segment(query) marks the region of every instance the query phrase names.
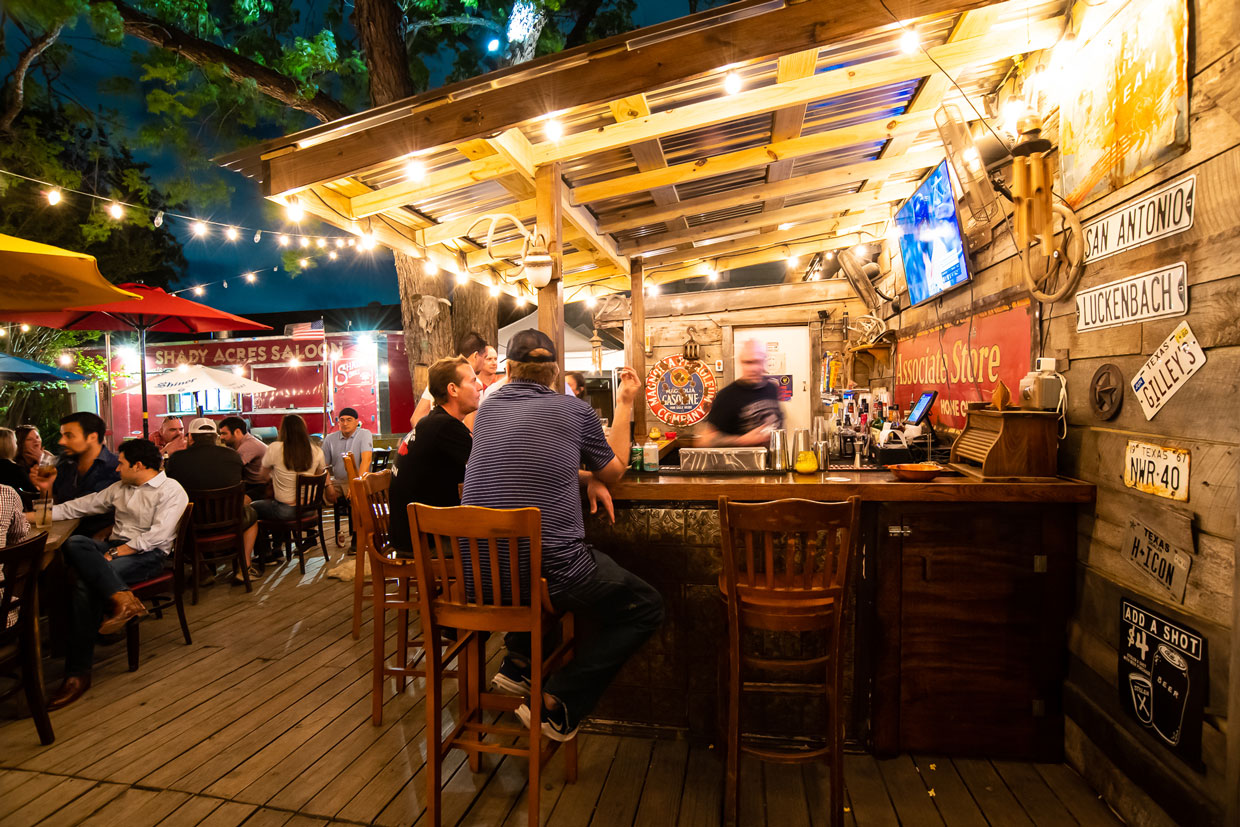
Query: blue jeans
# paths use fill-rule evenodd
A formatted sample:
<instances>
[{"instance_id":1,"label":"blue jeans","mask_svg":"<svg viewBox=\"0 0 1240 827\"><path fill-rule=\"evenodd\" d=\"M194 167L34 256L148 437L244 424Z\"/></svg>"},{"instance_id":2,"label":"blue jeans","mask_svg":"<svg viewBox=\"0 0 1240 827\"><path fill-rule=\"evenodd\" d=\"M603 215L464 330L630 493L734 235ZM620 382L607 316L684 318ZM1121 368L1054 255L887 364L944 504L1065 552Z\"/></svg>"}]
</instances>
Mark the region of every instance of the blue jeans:
<instances>
[{"instance_id":1,"label":"blue jeans","mask_svg":"<svg viewBox=\"0 0 1240 827\"><path fill-rule=\"evenodd\" d=\"M586 622L589 636L578 635L574 659L545 682L544 690L565 705L569 728L573 728L591 712L624 663L659 627L664 617L663 599L656 589L619 565L607 555L589 548L598 567L588 579L556 593L551 600L558 611L570 611ZM531 637L525 633L509 633L504 637L508 651L529 663Z\"/></svg>"},{"instance_id":2,"label":"blue jeans","mask_svg":"<svg viewBox=\"0 0 1240 827\"><path fill-rule=\"evenodd\" d=\"M296 507L273 499L265 499L252 502L252 506L259 519L288 521L296 518Z\"/></svg>"},{"instance_id":3,"label":"blue jeans","mask_svg":"<svg viewBox=\"0 0 1240 827\"><path fill-rule=\"evenodd\" d=\"M112 595L127 590L133 585L155 577L163 571L165 556L163 551L153 550L108 560L103 556L108 550L121 544L121 540L103 541L79 535L70 537L62 547L65 562L77 575L72 597L66 656L66 675L81 676L89 674L92 667L95 642L105 609Z\"/></svg>"}]
</instances>

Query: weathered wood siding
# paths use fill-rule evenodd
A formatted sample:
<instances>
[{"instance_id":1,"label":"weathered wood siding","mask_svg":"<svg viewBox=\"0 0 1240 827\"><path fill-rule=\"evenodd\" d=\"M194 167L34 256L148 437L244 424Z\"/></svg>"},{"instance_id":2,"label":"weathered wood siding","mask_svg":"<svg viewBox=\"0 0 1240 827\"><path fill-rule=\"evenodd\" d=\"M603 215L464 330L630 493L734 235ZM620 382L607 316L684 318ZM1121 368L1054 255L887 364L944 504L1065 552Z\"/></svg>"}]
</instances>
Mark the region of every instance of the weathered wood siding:
<instances>
[{"instance_id":1,"label":"weathered wood siding","mask_svg":"<svg viewBox=\"0 0 1240 827\"><path fill-rule=\"evenodd\" d=\"M1237 399L1240 382L1240 5L1233 0L1196 0L1189 5L1193 60L1190 66L1191 147L1188 152L1130 184L1079 209L1084 222L1192 173L1197 176L1195 221L1191 230L1088 265L1080 288L1092 287L1183 260L1188 265L1189 324L1208 355L1204 368L1149 422L1129 389L1119 416L1108 422L1097 421L1089 409L1088 388L1095 370L1104 363L1116 363L1128 380L1179 322L1179 317L1078 334L1074 300L1031 308L1040 326L1042 355L1057 358L1068 383L1068 435L1060 447L1060 472L1097 485L1097 507L1079 517L1076 608L1070 626L1070 666L1064 701L1069 719L1068 758L1131 824L1218 824L1235 804L1235 775L1228 779L1228 702L1240 689L1230 681L1233 643L1238 467L1240 432ZM1117 684L1118 608L1122 597L1132 598L1199 631L1208 639L1209 693L1202 736L1203 773L1194 772L1120 709ZM1176 602L1119 555L1129 514L1156 520L1192 519L1194 558L1183 605ZM1127 488L1123 482L1123 451L1130 438L1191 451L1189 500L1182 504ZM1022 292L1011 245L1004 241L979 253L972 297L976 307ZM938 301L898 315L891 324L907 333L969 314L971 290L960 288ZM1240 753L1232 744L1233 765Z\"/></svg>"}]
</instances>

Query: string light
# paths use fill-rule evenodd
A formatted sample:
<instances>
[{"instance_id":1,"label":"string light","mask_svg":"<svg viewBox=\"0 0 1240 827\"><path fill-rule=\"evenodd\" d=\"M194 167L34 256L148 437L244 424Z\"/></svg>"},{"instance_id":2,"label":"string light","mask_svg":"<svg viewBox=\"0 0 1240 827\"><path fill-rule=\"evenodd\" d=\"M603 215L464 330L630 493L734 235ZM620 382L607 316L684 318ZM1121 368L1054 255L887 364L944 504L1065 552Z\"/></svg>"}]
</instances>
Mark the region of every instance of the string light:
<instances>
[{"instance_id":1,"label":"string light","mask_svg":"<svg viewBox=\"0 0 1240 827\"><path fill-rule=\"evenodd\" d=\"M73 358L71 354L67 353L61 353L58 360L61 365L66 367L72 364Z\"/></svg>"},{"instance_id":2,"label":"string light","mask_svg":"<svg viewBox=\"0 0 1240 827\"><path fill-rule=\"evenodd\" d=\"M596 297L592 293L588 293L584 300L585 305L592 308L596 306L597 302Z\"/></svg>"},{"instance_id":3,"label":"string light","mask_svg":"<svg viewBox=\"0 0 1240 827\"><path fill-rule=\"evenodd\" d=\"M328 256L330 260L336 260L338 257L337 253L333 250L328 252Z\"/></svg>"},{"instance_id":4,"label":"string light","mask_svg":"<svg viewBox=\"0 0 1240 827\"><path fill-rule=\"evenodd\" d=\"M47 190L45 194L46 199L50 205L54 206L61 202L62 194L59 188L52 188L54 189Z\"/></svg>"},{"instance_id":5,"label":"string light","mask_svg":"<svg viewBox=\"0 0 1240 827\"><path fill-rule=\"evenodd\" d=\"M195 296L201 296L205 294L205 289L201 286L196 286L192 289Z\"/></svg>"},{"instance_id":6,"label":"string light","mask_svg":"<svg viewBox=\"0 0 1240 827\"><path fill-rule=\"evenodd\" d=\"M735 95L741 91L743 84L741 77L734 72L730 72L725 75L723 83L725 94L729 96Z\"/></svg>"},{"instance_id":7,"label":"string light","mask_svg":"<svg viewBox=\"0 0 1240 827\"><path fill-rule=\"evenodd\" d=\"M373 233L369 232L364 232L361 237L361 241L360 245L361 249L368 251L372 250L375 246L375 241Z\"/></svg>"},{"instance_id":8,"label":"string light","mask_svg":"<svg viewBox=\"0 0 1240 827\"><path fill-rule=\"evenodd\" d=\"M554 118L548 118L544 125L544 133L548 140L555 142L559 141L563 136L563 126L559 121Z\"/></svg>"},{"instance_id":9,"label":"string light","mask_svg":"<svg viewBox=\"0 0 1240 827\"><path fill-rule=\"evenodd\" d=\"M30 324L21 324L19 329L22 333L26 333L30 331Z\"/></svg>"},{"instance_id":10,"label":"string light","mask_svg":"<svg viewBox=\"0 0 1240 827\"><path fill-rule=\"evenodd\" d=\"M315 243L318 248L322 249L326 247L326 240L323 238L318 238Z\"/></svg>"},{"instance_id":11,"label":"string light","mask_svg":"<svg viewBox=\"0 0 1240 827\"><path fill-rule=\"evenodd\" d=\"M356 242L356 240L352 238L348 238L346 242L347 246L351 248L355 246Z\"/></svg>"},{"instance_id":12,"label":"string light","mask_svg":"<svg viewBox=\"0 0 1240 827\"><path fill-rule=\"evenodd\" d=\"M114 201L109 205L108 210L109 214L113 219L118 220L122 219L124 215L124 210L119 202Z\"/></svg>"},{"instance_id":13,"label":"string light","mask_svg":"<svg viewBox=\"0 0 1240 827\"><path fill-rule=\"evenodd\" d=\"M286 205L286 216L288 220L297 223L301 222L304 217L304 210L299 201L294 198Z\"/></svg>"},{"instance_id":14,"label":"string light","mask_svg":"<svg viewBox=\"0 0 1240 827\"><path fill-rule=\"evenodd\" d=\"M293 357L288 360L288 366L294 368L299 367L301 363L299 358Z\"/></svg>"},{"instance_id":15,"label":"string light","mask_svg":"<svg viewBox=\"0 0 1240 827\"><path fill-rule=\"evenodd\" d=\"M920 50L920 40L916 30L910 28L905 31L900 39L900 47L902 52L906 54L914 54Z\"/></svg>"},{"instance_id":16,"label":"string light","mask_svg":"<svg viewBox=\"0 0 1240 827\"><path fill-rule=\"evenodd\" d=\"M278 242L281 247L287 247L290 243L290 236L282 234L278 238Z\"/></svg>"},{"instance_id":17,"label":"string light","mask_svg":"<svg viewBox=\"0 0 1240 827\"><path fill-rule=\"evenodd\" d=\"M4 327L0 327L0 338L2 338L7 337L8 333L8 329Z\"/></svg>"},{"instance_id":18,"label":"string light","mask_svg":"<svg viewBox=\"0 0 1240 827\"><path fill-rule=\"evenodd\" d=\"M489 288L489 292L490 296L494 297L498 297L501 291L499 285L493 283Z\"/></svg>"},{"instance_id":19,"label":"string light","mask_svg":"<svg viewBox=\"0 0 1240 827\"><path fill-rule=\"evenodd\" d=\"M406 164L405 171L407 179L413 182L420 182L426 177L426 170L425 166L421 161L411 160Z\"/></svg>"},{"instance_id":20,"label":"string light","mask_svg":"<svg viewBox=\"0 0 1240 827\"><path fill-rule=\"evenodd\" d=\"M194 235L198 237L202 237L206 235L208 231L206 224L201 221L196 221L191 224L191 229Z\"/></svg>"},{"instance_id":21,"label":"string light","mask_svg":"<svg viewBox=\"0 0 1240 827\"><path fill-rule=\"evenodd\" d=\"M257 279L256 274L252 272L244 274L245 281L248 283L255 283Z\"/></svg>"},{"instance_id":22,"label":"string light","mask_svg":"<svg viewBox=\"0 0 1240 827\"><path fill-rule=\"evenodd\" d=\"M714 283L718 281L718 273L713 267L707 269L706 277L709 282Z\"/></svg>"},{"instance_id":23,"label":"string light","mask_svg":"<svg viewBox=\"0 0 1240 827\"><path fill-rule=\"evenodd\" d=\"M468 274L459 270L455 272L455 281L457 285L463 285L468 283L469 279Z\"/></svg>"},{"instance_id":24,"label":"string light","mask_svg":"<svg viewBox=\"0 0 1240 827\"><path fill-rule=\"evenodd\" d=\"M299 240L300 247L304 248L308 248L310 245L310 239L306 237L302 236Z\"/></svg>"},{"instance_id":25,"label":"string light","mask_svg":"<svg viewBox=\"0 0 1240 827\"><path fill-rule=\"evenodd\" d=\"M345 247L345 240L341 238L337 238L335 243L336 249L341 249Z\"/></svg>"},{"instance_id":26,"label":"string light","mask_svg":"<svg viewBox=\"0 0 1240 827\"><path fill-rule=\"evenodd\" d=\"M438 274L438 267L428 258L423 265L425 275L432 278Z\"/></svg>"},{"instance_id":27,"label":"string light","mask_svg":"<svg viewBox=\"0 0 1240 827\"><path fill-rule=\"evenodd\" d=\"M239 366L235 366L231 369L233 373L238 376L244 376L244 369Z\"/></svg>"},{"instance_id":28,"label":"string light","mask_svg":"<svg viewBox=\"0 0 1240 827\"><path fill-rule=\"evenodd\" d=\"M262 236L262 230L256 230L253 239L254 243L260 243Z\"/></svg>"},{"instance_id":29,"label":"string light","mask_svg":"<svg viewBox=\"0 0 1240 827\"><path fill-rule=\"evenodd\" d=\"M226 228L225 233L225 237L230 241L237 241L239 234L237 228L231 226Z\"/></svg>"},{"instance_id":30,"label":"string light","mask_svg":"<svg viewBox=\"0 0 1240 827\"><path fill-rule=\"evenodd\" d=\"M303 269L307 267L309 263L308 259L304 258L300 258L298 262L299 267Z\"/></svg>"}]
</instances>

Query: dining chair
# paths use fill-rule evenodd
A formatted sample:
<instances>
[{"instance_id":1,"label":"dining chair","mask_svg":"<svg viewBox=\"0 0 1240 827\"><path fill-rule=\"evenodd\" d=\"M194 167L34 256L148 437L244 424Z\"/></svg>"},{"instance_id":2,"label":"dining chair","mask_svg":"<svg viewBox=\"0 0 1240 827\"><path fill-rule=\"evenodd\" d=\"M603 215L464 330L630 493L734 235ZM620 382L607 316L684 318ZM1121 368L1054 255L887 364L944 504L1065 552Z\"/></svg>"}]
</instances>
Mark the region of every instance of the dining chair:
<instances>
[{"instance_id":1,"label":"dining chair","mask_svg":"<svg viewBox=\"0 0 1240 827\"><path fill-rule=\"evenodd\" d=\"M295 516L289 520L260 519L260 531L269 531L275 537L287 538L292 546L292 552L285 556L291 558L291 553L298 554L300 573L305 574L305 552L315 545L316 539L321 547L325 560L331 561L324 538L323 521L323 499L328 473L324 471L317 475L299 474L296 481L295 498Z\"/></svg>"},{"instance_id":2,"label":"dining chair","mask_svg":"<svg viewBox=\"0 0 1240 827\"><path fill-rule=\"evenodd\" d=\"M186 507L178 522L172 552L166 560L164 571L155 577L129 587L134 595L145 602L150 600L152 613L161 620L165 609L175 607L186 646L193 644L186 616L183 597L185 581L184 569L192 558L188 547L192 515L197 506L191 501ZM127 650L129 671L137 671L140 657L140 618L133 618L126 626Z\"/></svg>"},{"instance_id":3,"label":"dining chair","mask_svg":"<svg viewBox=\"0 0 1240 827\"><path fill-rule=\"evenodd\" d=\"M46 746L54 743L55 737L48 710L43 678L39 627L38 584L48 534L42 532L14 545L0 547L0 572L4 573L0 586L0 672L9 673L16 669L21 671L21 680L8 694L15 693L19 687L23 690L41 743Z\"/></svg>"},{"instance_id":4,"label":"dining chair","mask_svg":"<svg viewBox=\"0 0 1240 827\"><path fill-rule=\"evenodd\" d=\"M234 486L217 489L188 491L189 499L194 505L191 527L189 554L190 571L194 573L192 580L191 604L197 605L199 592L199 579L205 563L213 568L218 562L230 560L241 573L247 594L252 591L248 569L244 556L245 508L245 484L240 482Z\"/></svg>"}]
</instances>

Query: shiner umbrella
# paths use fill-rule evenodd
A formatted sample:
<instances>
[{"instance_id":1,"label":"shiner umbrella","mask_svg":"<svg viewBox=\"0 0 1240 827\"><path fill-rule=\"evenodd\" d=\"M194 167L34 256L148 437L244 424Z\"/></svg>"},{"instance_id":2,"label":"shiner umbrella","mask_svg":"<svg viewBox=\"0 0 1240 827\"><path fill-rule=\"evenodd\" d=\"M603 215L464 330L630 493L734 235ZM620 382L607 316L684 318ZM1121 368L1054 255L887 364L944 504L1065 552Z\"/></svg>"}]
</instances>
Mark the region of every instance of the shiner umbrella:
<instances>
[{"instance_id":1,"label":"shiner umbrella","mask_svg":"<svg viewBox=\"0 0 1240 827\"><path fill-rule=\"evenodd\" d=\"M121 301L43 313L2 313L0 319L62 329L115 331L132 329L138 331L140 357L142 361L140 374L143 416L143 435L149 437L149 419L145 358L146 334L150 331L196 334L210 332L250 330L270 330L269 326L169 294L164 290L139 284L121 284L120 289L140 296L142 301Z\"/></svg>"},{"instance_id":2,"label":"shiner umbrella","mask_svg":"<svg viewBox=\"0 0 1240 827\"><path fill-rule=\"evenodd\" d=\"M89 378L67 370L3 353L0 353L0 381L41 382L64 381L85 381Z\"/></svg>"},{"instance_id":3,"label":"shiner umbrella","mask_svg":"<svg viewBox=\"0 0 1240 827\"><path fill-rule=\"evenodd\" d=\"M0 233L0 311L55 311L68 307L105 302L137 301L135 293L121 290L107 282L98 270L96 259L92 256Z\"/></svg>"}]
</instances>

